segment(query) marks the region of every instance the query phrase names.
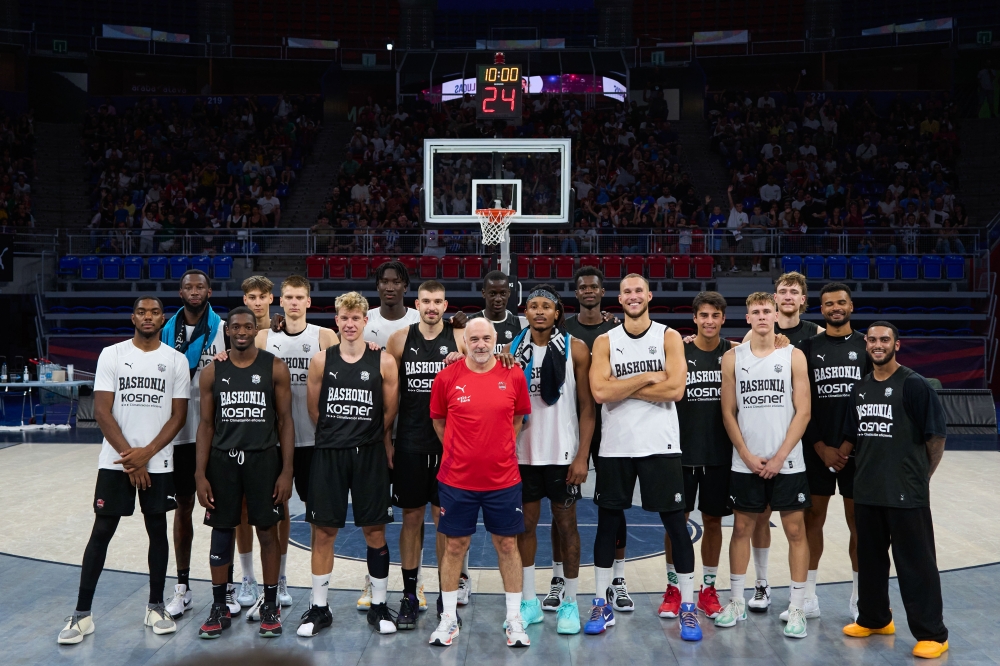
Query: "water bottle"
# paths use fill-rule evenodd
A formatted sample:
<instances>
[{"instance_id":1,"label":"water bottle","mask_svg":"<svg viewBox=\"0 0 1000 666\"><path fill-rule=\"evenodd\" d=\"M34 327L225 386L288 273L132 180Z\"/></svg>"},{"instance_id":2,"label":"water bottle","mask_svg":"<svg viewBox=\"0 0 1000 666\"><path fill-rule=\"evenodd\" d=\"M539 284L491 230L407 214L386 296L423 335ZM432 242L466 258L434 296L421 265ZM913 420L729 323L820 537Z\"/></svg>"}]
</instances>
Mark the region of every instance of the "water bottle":
<instances>
[{"instance_id":1,"label":"water bottle","mask_svg":"<svg viewBox=\"0 0 1000 666\"><path fill-rule=\"evenodd\" d=\"M6 358L5 356L0 358L2 361L2 365L0 365L0 383L7 383L8 379L8 374Z\"/></svg>"},{"instance_id":2,"label":"water bottle","mask_svg":"<svg viewBox=\"0 0 1000 666\"><path fill-rule=\"evenodd\" d=\"M30 369L26 363L23 370L22 380L25 384L30 381Z\"/></svg>"}]
</instances>

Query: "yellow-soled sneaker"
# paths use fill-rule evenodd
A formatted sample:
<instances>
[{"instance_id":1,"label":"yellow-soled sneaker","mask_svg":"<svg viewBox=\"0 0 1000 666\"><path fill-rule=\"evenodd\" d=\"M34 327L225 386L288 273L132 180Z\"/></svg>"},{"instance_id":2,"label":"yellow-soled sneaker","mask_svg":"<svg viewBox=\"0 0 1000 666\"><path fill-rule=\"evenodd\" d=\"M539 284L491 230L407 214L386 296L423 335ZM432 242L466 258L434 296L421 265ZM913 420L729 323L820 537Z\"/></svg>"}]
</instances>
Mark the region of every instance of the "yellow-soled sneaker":
<instances>
[{"instance_id":1,"label":"yellow-soled sneaker","mask_svg":"<svg viewBox=\"0 0 1000 666\"><path fill-rule=\"evenodd\" d=\"M947 640L942 643L935 641L919 641L914 648L912 653L915 657L924 658L936 658L940 656L950 648Z\"/></svg>"},{"instance_id":2,"label":"yellow-soled sneaker","mask_svg":"<svg viewBox=\"0 0 1000 666\"><path fill-rule=\"evenodd\" d=\"M843 633L849 636L861 638L868 637L872 635L893 635L895 632L894 622L890 620L890 623L882 628L874 629L863 627L856 623L851 623L843 628Z\"/></svg>"}]
</instances>

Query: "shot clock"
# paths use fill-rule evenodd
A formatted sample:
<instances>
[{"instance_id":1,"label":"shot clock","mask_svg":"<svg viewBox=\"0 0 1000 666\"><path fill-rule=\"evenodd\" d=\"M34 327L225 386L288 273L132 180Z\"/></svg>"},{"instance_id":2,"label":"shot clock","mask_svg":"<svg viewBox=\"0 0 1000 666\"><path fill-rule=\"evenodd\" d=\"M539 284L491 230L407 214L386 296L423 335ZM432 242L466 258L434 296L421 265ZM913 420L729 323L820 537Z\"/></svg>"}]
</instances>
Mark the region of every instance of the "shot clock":
<instances>
[{"instance_id":1,"label":"shot clock","mask_svg":"<svg viewBox=\"0 0 1000 666\"><path fill-rule=\"evenodd\" d=\"M520 65L499 63L478 66L476 85L477 120L499 120L520 122L522 111L522 97L524 93L522 85L522 69Z\"/></svg>"}]
</instances>

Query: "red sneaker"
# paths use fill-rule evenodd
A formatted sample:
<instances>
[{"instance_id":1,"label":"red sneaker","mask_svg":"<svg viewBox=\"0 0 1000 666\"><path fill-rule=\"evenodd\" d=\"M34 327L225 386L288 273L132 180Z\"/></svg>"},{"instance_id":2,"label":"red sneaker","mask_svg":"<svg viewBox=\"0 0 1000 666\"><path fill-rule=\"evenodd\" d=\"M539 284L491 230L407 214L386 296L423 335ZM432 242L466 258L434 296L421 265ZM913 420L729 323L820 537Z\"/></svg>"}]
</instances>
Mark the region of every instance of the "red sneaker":
<instances>
[{"instance_id":1,"label":"red sneaker","mask_svg":"<svg viewBox=\"0 0 1000 666\"><path fill-rule=\"evenodd\" d=\"M663 601L659 607L658 612L659 617L664 618L678 618L681 604L681 595L678 587L669 584L663 596Z\"/></svg>"},{"instance_id":2,"label":"red sneaker","mask_svg":"<svg viewBox=\"0 0 1000 666\"><path fill-rule=\"evenodd\" d=\"M715 618L720 614L722 609L715 586L702 586L698 595L697 608L709 618Z\"/></svg>"}]
</instances>

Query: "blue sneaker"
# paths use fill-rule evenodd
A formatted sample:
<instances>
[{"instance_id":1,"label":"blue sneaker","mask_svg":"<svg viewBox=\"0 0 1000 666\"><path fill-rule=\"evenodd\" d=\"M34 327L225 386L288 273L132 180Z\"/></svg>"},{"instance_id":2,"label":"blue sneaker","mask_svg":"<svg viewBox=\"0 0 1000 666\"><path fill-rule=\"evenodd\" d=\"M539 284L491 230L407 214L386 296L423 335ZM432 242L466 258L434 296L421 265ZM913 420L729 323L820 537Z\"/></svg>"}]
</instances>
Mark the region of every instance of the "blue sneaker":
<instances>
[{"instance_id":1,"label":"blue sneaker","mask_svg":"<svg viewBox=\"0 0 1000 666\"><path fill-rule=\"evenodd\" d=\"M604 598L594 598L591 615L584 628L584 632L591 635L603 633L609 627L615 625L615 619L612 607Z\"/></svg>"},{"instance_id":2,"label":"blue sneaker","mask_svg":"<svg viewBox=\"0 0 1000 666\"><path fill-rule=\"evenodd\" d=\"M682 603L679 616L680 634L681 638L686 641L698 641L702 640L702 632L698 620L696 607L694 603Z\"/></svg>"},{"instance_id":3,"label":"blue sneaker","mask_svg":"<svg viewBox=\"0 0 1000 666\"><path fill-rule=\"evenodd\" d=\"M520 613L525 626L537 623L541 623L544 619L540 601L536 598L529 600L522 600L520 606Z\"/></svg>"},{"instance_id":4,"label":"blue sneaker","mask_svg":"<svg viewBox=\"0 0 1000 666\"><path fill-rule=\"evenodd\" d=\"M581 625L578 606L575 601L564 600L557 610L557 633L562 634L574 635L579 633L581 629Z\"/></svg>"}]
</instances>

